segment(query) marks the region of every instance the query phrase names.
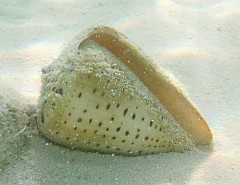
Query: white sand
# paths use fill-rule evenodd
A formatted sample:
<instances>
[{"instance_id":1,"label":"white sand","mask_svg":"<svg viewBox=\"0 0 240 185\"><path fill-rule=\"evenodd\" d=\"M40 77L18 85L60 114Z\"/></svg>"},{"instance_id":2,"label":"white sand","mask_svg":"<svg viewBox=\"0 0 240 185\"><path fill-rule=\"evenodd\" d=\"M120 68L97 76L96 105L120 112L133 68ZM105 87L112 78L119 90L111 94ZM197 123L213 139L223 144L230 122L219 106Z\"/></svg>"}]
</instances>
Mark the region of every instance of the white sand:
<instances>
[{"instance_id":1,"label":"white sand","mask_svg":"<svg viewBox=\"0 0 240 185\"><path fill-rule=\"evenodd\" d=\"M0 6L0 79L8 84L11 88L3 88L1 84L1 91L18 94L24 97L27 103L36 103L41 85L40 78L41 68L52 62L53 58L58 57L63 45L85 28L102 24L111 26L123 33L157 63L174 75L184 85L189 96L206 118L215 138L212 146L195 151L183 153L171 153L132 158L88 153L73 151L52 144L37 134L27 138L25 146L19 148L23 152L17 154L4 169L0 176L0 184L123 184L212 184L240 184L240 137L239 133L240 113L239 105L240 101L240 61L240 2L236 0L189 1L185 0L141 1L93 1L56 0L48 1L43 0L35 1L12 1L2 0ZM2 93L7 101L11 101L6 94ZM16 93L11 89L15 89Z\"/></svg>"}]
</instances>

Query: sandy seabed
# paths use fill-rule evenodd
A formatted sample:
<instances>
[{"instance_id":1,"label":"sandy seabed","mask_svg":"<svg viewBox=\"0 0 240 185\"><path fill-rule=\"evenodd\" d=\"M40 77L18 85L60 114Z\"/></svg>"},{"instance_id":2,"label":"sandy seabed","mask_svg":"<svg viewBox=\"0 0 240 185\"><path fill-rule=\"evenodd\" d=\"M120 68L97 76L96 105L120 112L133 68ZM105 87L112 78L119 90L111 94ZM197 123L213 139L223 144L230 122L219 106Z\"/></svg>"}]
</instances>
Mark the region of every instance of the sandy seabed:
<instances>
[{"instance_id":1,"label":"sandy seabed","mask_svg":"<svg viewBox=\"0 0 240 185\"><path fill-rule=\"evenodd\" d=\"M240 137L239 132L240 124L240 71L240 2L236 0L207 0L189 1L185 0L125 1L101 1L92 0L88 1L64 0L11 1L3 0L0 5L0 85L1 89L0 98L0 142L0 166L2 170L0 174L0 184L23 184L27 185L44 184L129 184L149 184L153 185L168 184L223 184L240 184ZM42 68L51 63L60 53L63 46L82 30L97 25L106 25L111 26L124 34L134 43L138 46L159 65L172 74L180 81L188 95L206 118L213 133L214 139L211 146L183 153L172 153L135 157L124 157L81 152L76 150L72 150L53 144L39 135L34 124L34 116L41 85L40 77Z\"/></svg>"}]
</instances>

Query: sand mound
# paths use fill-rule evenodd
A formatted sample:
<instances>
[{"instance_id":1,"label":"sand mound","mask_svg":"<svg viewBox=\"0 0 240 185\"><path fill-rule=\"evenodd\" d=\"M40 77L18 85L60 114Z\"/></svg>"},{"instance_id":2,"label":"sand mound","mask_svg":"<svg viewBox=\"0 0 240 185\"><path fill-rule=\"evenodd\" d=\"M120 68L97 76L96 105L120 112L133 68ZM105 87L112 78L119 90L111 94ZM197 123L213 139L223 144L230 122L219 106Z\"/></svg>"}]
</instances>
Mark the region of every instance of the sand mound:
<instances>
[{"instance_id":1,"label":"sand mound","mask_svg":"<svg viewBox=\"0 0 240 185\"><path fill-rule=\"evenodd\" d=\"M17 154L22 151L22 147L28 143L27 141L31 134L30 131L30 126L34 124L36 118L32 115L35 115L36 110L33 105L29 105L22 96L18 93L6 83L0 80L0 85L1 89L0 94L0 144L1 142L0 149L0 169L2 170L5 165L9 163L10 158L14 158L18 156Z\"/></svg>"}]
</instances>

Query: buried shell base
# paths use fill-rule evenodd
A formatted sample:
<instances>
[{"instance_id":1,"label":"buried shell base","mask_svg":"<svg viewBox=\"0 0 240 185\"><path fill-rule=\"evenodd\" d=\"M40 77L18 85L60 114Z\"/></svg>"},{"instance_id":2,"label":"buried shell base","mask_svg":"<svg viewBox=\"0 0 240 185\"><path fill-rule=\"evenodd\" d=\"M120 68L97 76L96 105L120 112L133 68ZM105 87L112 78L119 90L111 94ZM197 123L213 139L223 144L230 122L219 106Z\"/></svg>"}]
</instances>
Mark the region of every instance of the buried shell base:
<instances>
[{"instance_id":1,"label":"buried shell base","mask_svg":"<svg viewBox=\"0 0 240 185\"><path fill-rule=\"evenodd\" d=\"M194 147L193 141L189 139L188 135L159 101L137 77L133 72L108 50L94 42L89 41L79 48L73 45L68 47L57 60L47 67L43 69L41 96L39 100L39 122L38 126L40 131L44 136L53 141L66 147L79 149L85 151L93 151L103 153L111 153L122 155L140 155L164 152L189 150Z\"/></svg>"}]
</instances>

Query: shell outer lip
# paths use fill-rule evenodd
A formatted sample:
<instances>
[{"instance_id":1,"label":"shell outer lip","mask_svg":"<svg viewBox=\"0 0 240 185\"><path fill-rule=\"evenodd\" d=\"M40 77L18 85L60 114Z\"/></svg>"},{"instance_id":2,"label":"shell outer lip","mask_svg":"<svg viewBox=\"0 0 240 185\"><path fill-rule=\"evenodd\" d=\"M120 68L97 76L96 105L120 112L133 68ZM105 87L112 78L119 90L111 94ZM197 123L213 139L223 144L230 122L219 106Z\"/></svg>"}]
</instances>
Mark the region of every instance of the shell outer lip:
<instances>
[{"instance_id":1,"label":"shell outer lip","mask_svg":"<svg viewBox=\"0 0 240 185\"><path fill-rule=\"evenodd\" d=\"M181 126L188 134L189 138L191 138L196 145L201 145L210 144L212 141L212 132L208 126L207 122L190 100L185 96L182 92L169 78L160 67L153 63L151 59L145 56L141 50L130 43L126 37L112 28L105 26L100 26L89 29L85 32L83 37L78 46L78 49L84 47L84 43L88 42L89 40L95 42L99 45L107 49L116 56L127 66L133 71L136 75L148 88L153 94L165 107Z\"/></svg>"}]
</instances>

